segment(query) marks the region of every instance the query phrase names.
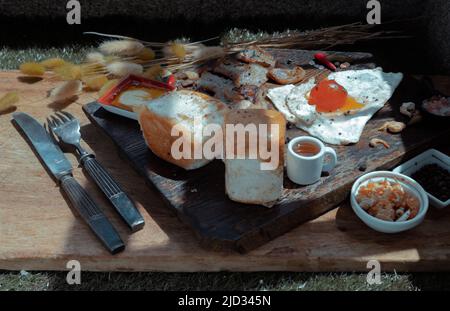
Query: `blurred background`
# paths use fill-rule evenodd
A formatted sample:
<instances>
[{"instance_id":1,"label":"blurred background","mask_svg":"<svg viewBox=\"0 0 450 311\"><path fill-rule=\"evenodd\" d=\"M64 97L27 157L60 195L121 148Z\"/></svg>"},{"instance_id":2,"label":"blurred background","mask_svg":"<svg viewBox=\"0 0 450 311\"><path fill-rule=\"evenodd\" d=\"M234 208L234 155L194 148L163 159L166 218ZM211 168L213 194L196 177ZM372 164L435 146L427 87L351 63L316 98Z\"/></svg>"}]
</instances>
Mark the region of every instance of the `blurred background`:
<instances>
[{"instance_id":1,"label":"blurred background","mask_svg":"<svg viewBox=\"0 0 450 311\"><path fill-rule=\"evenodd\" d=\"M291 29L308 30L327 26L358 22L366 23L367 5L368 0L280 0L276 1L262 0L174 0L170 1L164 0L141 1L137 0L80 0L82 14L81 25L67 25L66 18L68 0L0 0L0 45L11 48L46 47L57 47L69 45L94 45L101 40L97 37L83 35L83 31L94 31L126 35L149 41L164 41L183 37L199 40L225 34L232 28L271 32ZM383 28L401 30L413 37L409 39L395 40L380 40L339 48L347 50L369 50L376 53L382 61L388 59L405 71L416 72L450 72L450 0L382 0L381 5L381 20Z\"/></svg>"}]
</instances>

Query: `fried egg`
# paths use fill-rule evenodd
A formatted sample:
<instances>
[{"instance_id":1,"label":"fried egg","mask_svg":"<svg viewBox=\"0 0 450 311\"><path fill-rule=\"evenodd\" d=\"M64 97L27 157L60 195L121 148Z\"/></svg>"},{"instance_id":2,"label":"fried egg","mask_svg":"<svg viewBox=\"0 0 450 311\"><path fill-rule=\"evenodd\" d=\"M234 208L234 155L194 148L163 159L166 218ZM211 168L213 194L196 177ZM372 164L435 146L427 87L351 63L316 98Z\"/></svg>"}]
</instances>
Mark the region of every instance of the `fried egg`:
<instances>
[{"instance_id":1,"label":"fried egg","mask_svg":"<svg viewBox=\"0 0 450 311\"><path fill-rule=\"evenodd\" d=\"M365 126L369 119L388 101L403 78L402 73L384 73L380 67L375 69L351 70L331 73L326 80L316 83L313 78L297 86L289 85L269 90L268 96L279 111L284 114L287 120L303 130L327 143L338 145L344 145L358 142Z\"/></svg>"}]
</instances>

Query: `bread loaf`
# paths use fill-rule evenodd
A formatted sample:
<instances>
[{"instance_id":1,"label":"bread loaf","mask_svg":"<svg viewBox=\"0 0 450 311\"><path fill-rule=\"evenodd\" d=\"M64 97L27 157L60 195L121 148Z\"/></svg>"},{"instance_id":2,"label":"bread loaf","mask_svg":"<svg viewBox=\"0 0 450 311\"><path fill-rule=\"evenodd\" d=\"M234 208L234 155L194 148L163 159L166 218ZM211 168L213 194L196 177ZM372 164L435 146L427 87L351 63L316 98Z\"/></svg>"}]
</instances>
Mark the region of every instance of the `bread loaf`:
<instances>
[{"instance_id":1,"label":"bread loaf","mask_svg":"<svg viewBox=\"0 0 450 311\"><path fill-rule=\"evenodd\" d=\"M218 124L219 128L223 123L225 114L228 110L227 106L220 101L205 94L188 90L181 90L168 93L147 103L139 112L139 122L146 142L151 151L156 155L162 159L188 170L195 169L204 166L212 160L204 157L200 158L194 158L193 154L194 150L202 150L204 142L210 137L204 137L199 129L204 127L209 124ZM175 126L191 137L190 145L191 157L187 157L179 158L172 153L172 146L180 136L172 136L171 134L174 126ZM193 122L196 117L199 122Z\"/></svg>"},{"instance_id":2,"label":"bread loaf","mask_svg":"<svg viewBox=\"0 0 450 311\"><path fill-rule=\"evenodd\" d=\"M230 199L238 202L270 206L274 205L282 193L283 185L284 150L286 122L282 114L274 110L256 109L242 109L229 112L226 116L224 125L225 141L225 176L226 192ZM244 144L239 143L237 137L232 131L237 131L229 126L241 124L245 127L254 124L257 129L257 134L256 153L254 149L256 144L251 143L249 139L255 139L254 135L247 135ZM270 153L271 159L266 155L262 156L261 150ZM268 131L261 130L260 125L266 124ZM252 150L257 157L250 157Z\"/></svg>"}]
</instances>

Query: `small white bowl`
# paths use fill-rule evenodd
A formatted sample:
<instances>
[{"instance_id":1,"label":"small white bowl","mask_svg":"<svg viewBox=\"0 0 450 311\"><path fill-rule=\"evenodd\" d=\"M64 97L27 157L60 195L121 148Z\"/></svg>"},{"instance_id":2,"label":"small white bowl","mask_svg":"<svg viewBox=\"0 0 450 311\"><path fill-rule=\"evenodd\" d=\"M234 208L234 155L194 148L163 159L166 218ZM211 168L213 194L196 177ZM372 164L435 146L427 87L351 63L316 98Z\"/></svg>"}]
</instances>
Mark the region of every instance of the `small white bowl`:
<instances>
[{"instance_id":1,"label":"small white bowl","mask_svg":"<svg viewBox=\"0 0 450 311\"><path fill-rule=\"evenodd\" d=\"M367 225L374 230L385 233L396 233L408 230L420 224L424 220L429 204L427 195L425 191L416 181L405 175L388 171L376 171L364 175L357 179L353 185L350 199L352 208L358 217ZM392 222L379 219L366 212L356 201L356 196L361 185L365 184L370 181L383 180L387 178L389 180L394 180L414 194L420 201L420 208L418 214L413 219L397 222Z\"/></svg>"},{"instance_id":2,"label":"small white bowl","mask_svg":"<svg viewBox=\"0 0 450 311\"><path fill-rule=\"evenodd\" d=\"M404 163L394 169L393 172L400 173L405 175L410 176L420 169L424 166L430 164L435 164L439 166L448 171L450 171L450 157L434 149L430 149ZM438 208L444 208L450 205L450 199L444 202L435 197L431 193L427 192L431 205L432 205Z\"/></svg>"}]
</instances>

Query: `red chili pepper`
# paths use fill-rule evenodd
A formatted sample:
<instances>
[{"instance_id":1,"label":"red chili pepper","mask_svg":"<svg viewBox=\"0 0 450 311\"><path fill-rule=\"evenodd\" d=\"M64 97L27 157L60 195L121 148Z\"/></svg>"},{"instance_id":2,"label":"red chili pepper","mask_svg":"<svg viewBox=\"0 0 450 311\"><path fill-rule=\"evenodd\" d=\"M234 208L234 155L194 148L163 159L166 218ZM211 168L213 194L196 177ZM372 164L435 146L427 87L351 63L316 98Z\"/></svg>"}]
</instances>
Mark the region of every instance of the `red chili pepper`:
<instances>
[{"instance_id":1,"label":"red chili pepper","mask_svg":"<svg viewBox=\"0 0 450 311\"><path fill-rule=\"evenodd\" d=\"M176 78L175 80L175 75L171 74L167 79L166 83L169 85L173 87L175 86Z\"/></svg>"},{"instance_id":2,"label":"red chili pepper","mask_svg":"<svg viewBox=\"0 0 450 311\"><path fill-rule=\"evenodd\" d=\"M319 52L314 55L315 60L316 60L321 64L328 68L329 69L333 71L336 71L336 67L333 63L329 61L326 54L325 53L321 53Z\"/></svg>"}]
</instances>

